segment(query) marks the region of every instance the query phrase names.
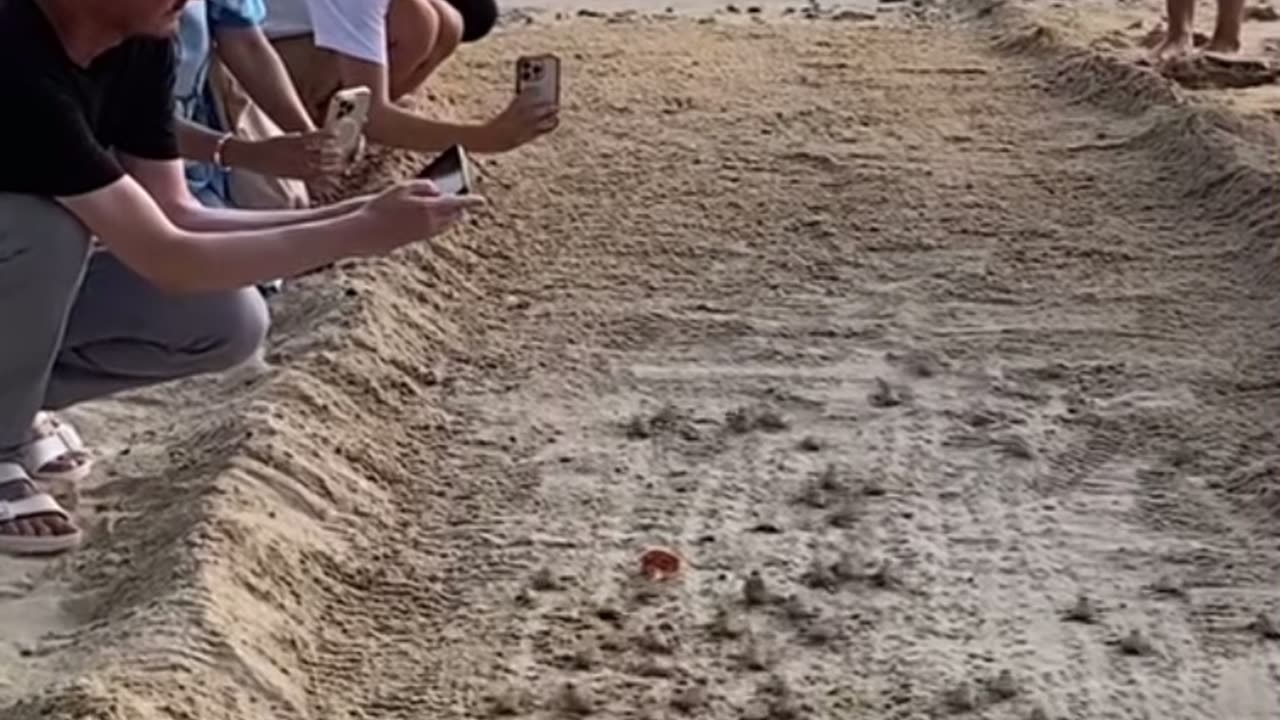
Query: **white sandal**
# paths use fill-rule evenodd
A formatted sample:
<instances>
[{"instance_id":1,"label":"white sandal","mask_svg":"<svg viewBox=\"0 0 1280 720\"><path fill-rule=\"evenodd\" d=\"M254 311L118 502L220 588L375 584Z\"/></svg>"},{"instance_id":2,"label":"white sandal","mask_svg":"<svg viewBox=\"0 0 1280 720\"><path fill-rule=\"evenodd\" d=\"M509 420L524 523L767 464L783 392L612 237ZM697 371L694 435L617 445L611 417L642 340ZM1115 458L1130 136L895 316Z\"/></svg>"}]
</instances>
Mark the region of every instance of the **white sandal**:
<instances>
[{"instance_id":1,"label":"white sandal","mask_svg":"<svg viewBox=\"0 0 1280 720\"><path fill-rule=\"evenodd\" d=\"M78 548L83 539L83 533L78 527L73 532L54 536L38 536L16 535L0 533L0 555L48 555L66 552ZM73 522L71 515L64 509L48 493L40 492L13 502L0 500L0 523L16 521L43 515L57 515L69 523ZM14 463L0 463L0 486L21 481L30 482L32 479L21 465Z\"/></svg>"},{"instance_id":2,"label":"white sandal","mask_svg":"<svg viewBox=\"0 0 1280 720\"><path fill-rule=\"evenodd\" d=\"M51 413L39 412L32 424L44 434L23 447L20 460L30 479L42 484L63 485L82 481L91 473L93 463L79 434L73 426L60 420ZM78 454L81 459L64 470L43 470L49 465L72 454Z\"/></svg>"}]
</instances>

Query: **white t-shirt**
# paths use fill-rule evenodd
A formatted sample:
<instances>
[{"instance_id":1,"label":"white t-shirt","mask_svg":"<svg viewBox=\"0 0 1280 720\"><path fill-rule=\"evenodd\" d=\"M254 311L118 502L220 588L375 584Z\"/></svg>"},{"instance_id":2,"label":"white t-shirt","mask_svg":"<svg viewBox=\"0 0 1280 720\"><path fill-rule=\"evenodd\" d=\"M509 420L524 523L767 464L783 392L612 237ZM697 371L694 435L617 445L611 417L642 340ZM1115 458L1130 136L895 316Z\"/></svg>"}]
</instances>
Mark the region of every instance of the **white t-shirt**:
<instances>
[{"instance_id":1,"label":"white t-shirt","mask_svg":"<svg viewBox=\"0 0 1280 720\"><path fill-rule=\"evenodd\" d=\"M263 27L266 34L273 39L313 33L316 46L361 60L382 65L386 65L386 16L391 0L267 0L268 15Z\"/></svg>"}]
</instances>

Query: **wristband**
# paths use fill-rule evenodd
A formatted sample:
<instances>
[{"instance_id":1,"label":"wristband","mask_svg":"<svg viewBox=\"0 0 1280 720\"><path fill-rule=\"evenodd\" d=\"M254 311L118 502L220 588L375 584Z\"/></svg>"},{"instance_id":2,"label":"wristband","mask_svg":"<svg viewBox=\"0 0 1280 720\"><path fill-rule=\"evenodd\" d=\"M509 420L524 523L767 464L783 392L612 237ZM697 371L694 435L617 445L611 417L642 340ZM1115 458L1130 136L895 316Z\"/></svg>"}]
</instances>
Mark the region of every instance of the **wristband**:
<instances>
[{"instance_id":1,"label":"wristband","mask_svg":"<svg viewBox=\"0 0 1280 720\"><path fill-rule=\"evenodd\" d=\"M212 161L215 166L222 170L226 170L230 169L227 165L224 159L224 151L228 143L235 136L231 133L224 133L218 140L215 146L212 156Z\"/></svg>"}]
</instances>

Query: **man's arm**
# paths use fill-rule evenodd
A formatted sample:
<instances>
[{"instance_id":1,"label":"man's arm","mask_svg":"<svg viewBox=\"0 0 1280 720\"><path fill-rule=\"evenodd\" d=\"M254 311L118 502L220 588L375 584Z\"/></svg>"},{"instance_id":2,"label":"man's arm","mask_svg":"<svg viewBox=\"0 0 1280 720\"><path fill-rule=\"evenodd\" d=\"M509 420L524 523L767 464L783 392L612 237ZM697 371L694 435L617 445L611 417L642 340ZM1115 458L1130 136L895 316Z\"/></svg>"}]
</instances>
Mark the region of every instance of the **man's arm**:
<instances>
[{"instance_id":1,"label":"man's arm","mask_svg":"<svg viewBox=\"0 0 1280 720\"><path fill-rule=\"evenodd\" d=\"M217 54L251 99L285 132L304 132L314 130L315 126L278 53L258 26L218 26L214 32Z\"/></svg>"},{"instance_id":2,"label":"man's arm","mask_svg":"<svg viewBox=\"0 0 1280 720\"><path fill-rule=\"evenodd\" d=\"M247 210L205 207L192 196L186 182L181 161L167 161L148 160L121 154L119 160L124 169L145 191L168 220L179 229L192 232L223 232L248 231L283 227L340 217L358 211L367 201L368 197L356 197L333 205L297 210Z\"/></svg>"},{"instance_id":3,"label":"man's arm","mask_svg":"<svg viewBox=\"0 0 1280 720\"><path fill-rule=\"evenodd\" d=\"M365 213L351 213L328 221L301 223L267 230L208 233L194 233L176 226L136 180L127 175L104 187L81 195L58 198L113 254L158 287L175 292L205 292L247 286L279 277L293 276L352 255L353 240L373 229Z\"/></svg>"}]
</instances>

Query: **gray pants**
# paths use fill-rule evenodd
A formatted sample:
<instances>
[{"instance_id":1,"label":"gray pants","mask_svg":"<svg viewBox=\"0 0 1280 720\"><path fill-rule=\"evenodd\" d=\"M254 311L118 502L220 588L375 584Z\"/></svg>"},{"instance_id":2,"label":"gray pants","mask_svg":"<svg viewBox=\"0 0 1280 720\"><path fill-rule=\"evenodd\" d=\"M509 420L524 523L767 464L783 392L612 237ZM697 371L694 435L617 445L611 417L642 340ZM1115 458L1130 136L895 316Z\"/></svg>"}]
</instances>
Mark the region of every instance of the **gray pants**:
<instances>
[{"instance_id":1,"label":"gray pants","mask_svg":"<svg viewBox=\"0 0 1280 720\"><path fill-rule=\"evenodd\" d=\"M0 459L12 457L27 439L37 410L58 409L123 391L194 375L230 369L251 357L263 343L270 322L265 302L256 288L190 295L171 295L158 290L106 251L91 252L91 235L75 217L52 200L41 197L0 193Z\"/></svg>"}]
</instances>

